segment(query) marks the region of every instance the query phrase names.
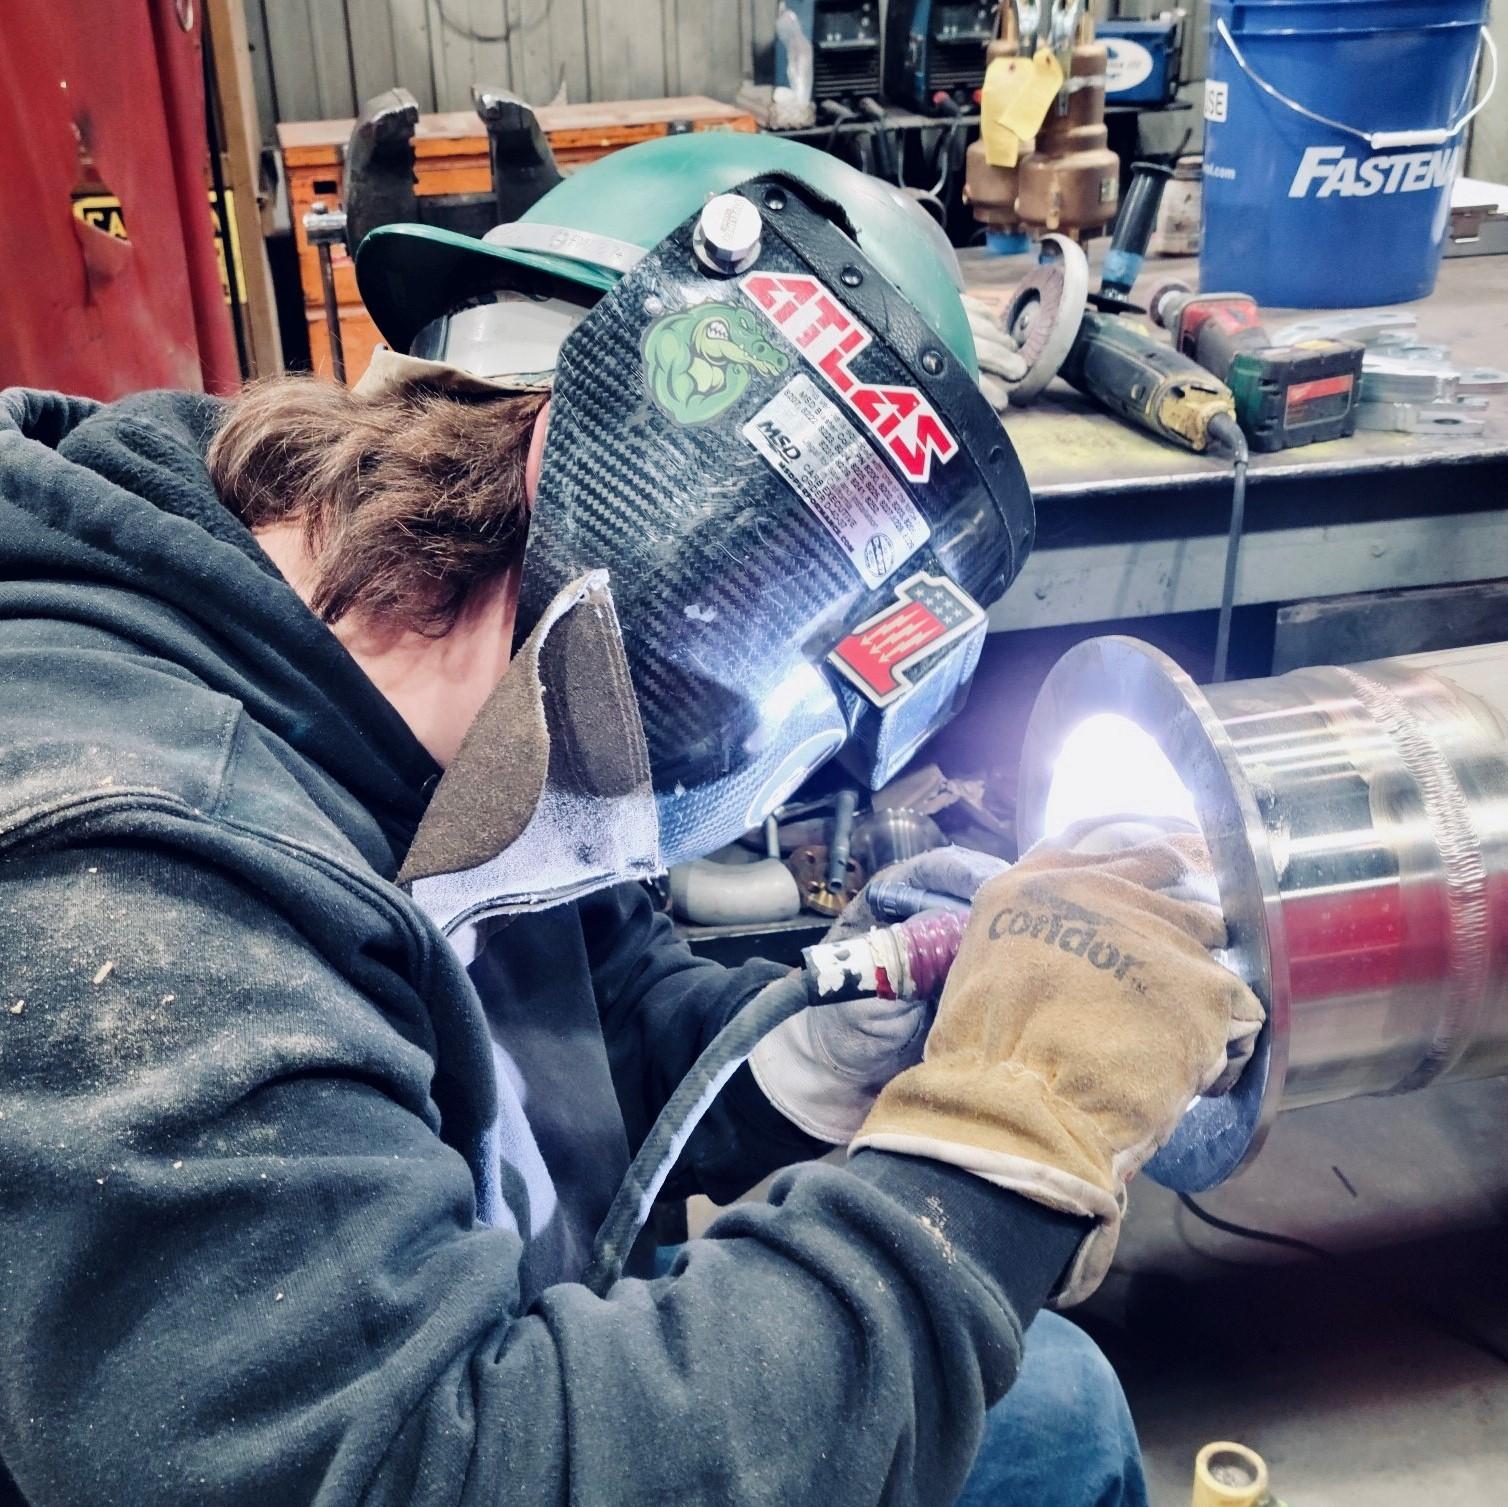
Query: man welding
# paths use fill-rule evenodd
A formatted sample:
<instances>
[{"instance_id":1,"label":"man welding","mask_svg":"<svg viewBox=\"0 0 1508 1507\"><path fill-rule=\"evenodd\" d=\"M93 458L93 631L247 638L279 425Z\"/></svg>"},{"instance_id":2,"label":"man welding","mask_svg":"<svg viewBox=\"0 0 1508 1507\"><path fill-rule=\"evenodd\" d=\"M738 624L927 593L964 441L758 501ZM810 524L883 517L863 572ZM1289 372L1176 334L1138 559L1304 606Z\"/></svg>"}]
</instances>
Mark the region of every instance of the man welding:
<instances>
[{"instance_id":1,"label":"man welding","mask_svg":"<svg viewBox=\"0 0 1508 1507\"><path fill-rule=\"evenodd\" d=\"M600 1297L582 1284L595 1230L648 1126L706 1042L782 970L759 962L731 971L692 958L635 882L758 823L838 749L879 784L955 709L979 651L984 609L1007 588L1031 543L1031 503L1006 437L974 383L973 346L946 260L908 205L825 156L779 141L709 134L638 147L583 170L485 242L407 226L373 233L357 262L364 297L390 343L359 391L279 379L232 402L155 393L110 405L14 390L0 404L0 1289L0 1504L341 1504L1139 1502L1144 1498L1123 1399L1097 1353L1060 1319L1040 1310L1087 1296L1108 1268L1130 1178L1196 1095L1227 1079L1261 1022L1258 1003L1210 954L1225 938L1198 840L1146 828L1079 831L1009 868L949 849L920 878L976 904L934 1022L922 1003L871 998L804 1011L759 1044L686 1142L667 1193L732 1199L771 1171L846 1144L849 1159L781 1174L767 1202L731 1208L655 1277L649 1251Z\"/></svg>"}]
</instances>

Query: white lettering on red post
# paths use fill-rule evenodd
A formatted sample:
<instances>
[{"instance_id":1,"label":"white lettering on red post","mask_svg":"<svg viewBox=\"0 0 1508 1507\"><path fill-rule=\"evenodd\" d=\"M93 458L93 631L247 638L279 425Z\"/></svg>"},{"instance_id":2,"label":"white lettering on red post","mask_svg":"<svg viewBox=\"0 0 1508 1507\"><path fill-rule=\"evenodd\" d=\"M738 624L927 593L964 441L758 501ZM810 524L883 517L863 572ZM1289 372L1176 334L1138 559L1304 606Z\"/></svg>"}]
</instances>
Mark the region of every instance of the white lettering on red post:
<instances>
[{"instance_id":1,"label":"white lettering on red post","mask_svg":"<svg viewBox=\"0 0 1508 1507\"><path fill-rule=\"evenodd\" d=\"M850 369L850 362L872 342L872 335L818 279L807 274L750 273L739 284L748 297L794 345L893 456L907 477L923 484L930 479L933 458L945 464L957 453L958 443L920 389L907 386L878 386L862 382Z\"/></svg>"}]
</instances>

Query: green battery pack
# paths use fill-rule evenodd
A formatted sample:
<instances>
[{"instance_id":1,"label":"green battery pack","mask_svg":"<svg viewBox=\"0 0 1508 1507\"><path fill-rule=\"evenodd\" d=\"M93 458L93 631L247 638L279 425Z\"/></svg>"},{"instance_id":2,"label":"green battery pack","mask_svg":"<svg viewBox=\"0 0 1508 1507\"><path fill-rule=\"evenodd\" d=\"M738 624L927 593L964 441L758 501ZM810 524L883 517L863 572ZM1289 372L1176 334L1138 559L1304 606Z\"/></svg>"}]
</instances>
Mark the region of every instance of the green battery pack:
<instances>
[{"instance_id":1,"label":"green battery pack","mask_svg":"<svg viewBox=\"0 0 1508 1507\"><path fill-rule=\"evenodd\" d=\"M1252 451L1269 452L1350 436L1355 430L1363 348L1352 341L1313 340L1291 346L1250 349L1235 354L1225 379L1235 398L1238 419Z\"/></svg>"}]
</instances>

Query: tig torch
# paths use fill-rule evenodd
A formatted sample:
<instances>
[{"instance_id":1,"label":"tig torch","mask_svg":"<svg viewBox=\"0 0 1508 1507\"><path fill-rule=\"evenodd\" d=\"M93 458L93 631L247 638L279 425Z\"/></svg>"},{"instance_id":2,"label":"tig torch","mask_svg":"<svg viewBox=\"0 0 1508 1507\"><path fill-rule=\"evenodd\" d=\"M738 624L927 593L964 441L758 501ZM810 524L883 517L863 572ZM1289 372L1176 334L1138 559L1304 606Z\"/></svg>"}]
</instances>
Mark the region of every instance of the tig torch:
<instances>
[{"instance_id":1,"label":"tig torch","mask_svg":"<svg viewBox=\"0 0 1508 1507\"><path fill-rule=\"evenodd\" d=\"M960 943L969 914L950 907L923 911L903 921L842 940L819 943L802 951L803 966L766 986L725 1026L705 1049L665 1105L630 1166L597 1235L584 1285L601 1296L614 1284L685 1144L723 1087L763 1037L803 1009L874 997L936 1003Z\"/></svg>"}]
</instances>

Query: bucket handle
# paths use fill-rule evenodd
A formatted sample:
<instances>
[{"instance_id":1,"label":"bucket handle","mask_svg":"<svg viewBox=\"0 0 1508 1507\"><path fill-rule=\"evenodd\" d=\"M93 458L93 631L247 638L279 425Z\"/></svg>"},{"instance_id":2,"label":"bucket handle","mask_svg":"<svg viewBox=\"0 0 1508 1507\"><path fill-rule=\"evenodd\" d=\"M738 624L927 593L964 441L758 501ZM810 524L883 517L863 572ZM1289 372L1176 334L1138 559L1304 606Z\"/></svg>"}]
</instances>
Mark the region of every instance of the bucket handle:
<instances>
[{"instance_id":1,"label":"bucket handle","mask_svg":"<svg viewBox=\"0 0 1508 1507\"><path fill-rule=\"evenodd\" d=\"M1256 72L1247 62L1230 31L1224 18L1215 21L1218 34L1243 72L1264 92L1301 116L1362 141L1375 151L1410 146L1439 146L1455 136L1491 101L1498 82L1499 63L1497 47L1487 27L1481 27L1477 58L1485 44L1492 66L1491 77L1480 100L1447 128L1433 128L1399 131L1364 131L1311 110L1282 92Z\"/></svg>"}]
</instances>

